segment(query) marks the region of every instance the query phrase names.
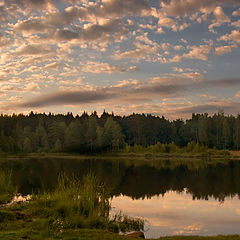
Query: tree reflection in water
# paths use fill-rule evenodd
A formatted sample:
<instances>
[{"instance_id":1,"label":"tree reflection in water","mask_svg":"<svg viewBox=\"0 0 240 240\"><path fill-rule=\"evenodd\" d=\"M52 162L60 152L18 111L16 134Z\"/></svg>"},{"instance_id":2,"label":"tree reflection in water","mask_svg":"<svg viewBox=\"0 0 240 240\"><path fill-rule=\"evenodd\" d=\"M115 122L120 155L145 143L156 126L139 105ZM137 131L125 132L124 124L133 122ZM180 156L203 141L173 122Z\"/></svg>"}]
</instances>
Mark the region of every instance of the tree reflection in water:
<instances>
[{"instance_id":1,"label":"tree reflection in water","mask_svg":"<svg viewBox=\"0 0 240 240\"><path fill-rule=\"evenodd\" d=\"M64 172L70 175L74 174L80 178L89 172L94 172L100 180L105 182L112 191L113 196L125 195L134 199L149 198L158 195L163 195L170 190L178 192L182 192L186 189L187 192L191 194L193 199L203 199L207 200L211 197L219 201L223 201L227 197L240 196L240 161L228 161L224 163L218 162L207 162L202 160L180 161L159 160L151 161L134 161L130 159L124 160L112 159L108 160L98 159L88 159L82 160L71 158L65 159L47 158L43 159L37 158L28 159L4 160L0 160L0 168L5 169L11 169L13 173L15 183L19 186L19 191L25 195L34 191L38 191L44 188L53 189L56 183L59 173Z\"/></svg>"}]
</instances>

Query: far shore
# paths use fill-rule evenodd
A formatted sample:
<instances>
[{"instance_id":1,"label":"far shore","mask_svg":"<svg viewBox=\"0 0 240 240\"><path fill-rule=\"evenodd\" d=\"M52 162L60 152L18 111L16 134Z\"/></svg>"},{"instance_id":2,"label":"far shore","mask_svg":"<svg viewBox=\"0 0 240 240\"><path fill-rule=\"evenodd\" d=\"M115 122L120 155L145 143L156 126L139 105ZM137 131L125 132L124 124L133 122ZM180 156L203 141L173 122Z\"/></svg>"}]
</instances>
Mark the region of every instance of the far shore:
<instances>
[{"instance_id":1,"label":"far shore","mask_svg":"<svg viewBox=\"0 0 240 240\"><path fill-rule=\"evenodd\" d=\"M126 159L135 159L135 158L144 160L167 160L176 159L181 160L181 159L185 160L190 159L188 160L195 159L204 159L215 160L213 159L220 160L240 160L240 150L236 151L237 150L227 150L223 152L220 151L215 153L208 152L198 153L184 152L162 153L161 152L153 153L147 151L145 152L110 152L91 154L69 153L19 153L15 154L9 153L0 153L0 159L5 159L28 158L59 158L80 159L90 159L94 158L101 159L106 159L114 157Z\"/></svg>"}]
</instances>

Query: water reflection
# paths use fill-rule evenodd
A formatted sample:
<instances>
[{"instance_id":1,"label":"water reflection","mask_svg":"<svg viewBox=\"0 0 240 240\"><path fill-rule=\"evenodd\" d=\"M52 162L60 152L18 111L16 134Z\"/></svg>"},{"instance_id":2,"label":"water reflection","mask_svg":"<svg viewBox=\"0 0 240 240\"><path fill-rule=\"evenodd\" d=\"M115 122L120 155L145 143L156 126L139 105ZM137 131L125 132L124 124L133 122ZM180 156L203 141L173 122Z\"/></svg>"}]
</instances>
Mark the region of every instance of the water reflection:
<instances>
[{"instance_id":1,"label":"water reflection","mask_svg":"<svg viewBox=\"0 0 240 240\"><path fill-rule=\"evenodd\" d=\"M149 230L144 234L149 238L156 238L160 236L173 235L207 235L230 234L239 234L240 232L239 226L240 222L240 202L237 197L231 198L226 198L224 202L218 202L213 198L209 198L208 201L202 200L192 200L192 196L186 190L181 193L177 193L174 191L169 191L164 196L155 196L150 199L141 199L135 200L126 196L122 196L114 197L112 201L113 211L116 212L122 209L125 214L138 217L141 216L147 221Z\"/></svg>"},{"instance_id":2,"label":"water reflection","mask_svg":"<svg viewBox=\"0 0 240 240\"><path fill-rule=\"evenodd\" d=\"M149 198L158 195L163 195L169 191L184 192L186 188L194 199L205 199L214 198L219 201L224 201L226 197L240 196L240 161L233 161L225 163L216 163L194 160L183 163L180 161L138 161L130 159L126 160L108 159L109 160L97 159L76 159L72 158L66 159L61 158L57 159L51 158L33 158L27 159L0 160L0 168L12 170L15 184L17 184L21 193L25 195L33 192L37 192L42 189L52 189L55 187L59 173L64 172L69 175L73 174L80 178L85 174L92 172L111 189L113 196L125 195L134 199Z\"/></svg>"}]
</instances>

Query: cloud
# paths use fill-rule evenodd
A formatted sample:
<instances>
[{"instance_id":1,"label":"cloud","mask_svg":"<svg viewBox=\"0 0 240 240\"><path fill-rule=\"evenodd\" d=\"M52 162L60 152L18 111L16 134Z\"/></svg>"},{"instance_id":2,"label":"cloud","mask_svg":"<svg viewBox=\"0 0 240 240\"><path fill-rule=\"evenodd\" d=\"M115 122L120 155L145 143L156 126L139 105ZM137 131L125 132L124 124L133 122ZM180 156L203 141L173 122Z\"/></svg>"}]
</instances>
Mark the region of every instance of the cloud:
<instances>
[{"instance_id":1,"label":"cloud","mask_svg":"<svg viewBox=\"0 0 240 240\"><path fill-rule=\"evenodd\" d=\"M89 11L90 8L83 7L76 5L72 6L70 6L65 8L63 11L59 12L55 12L48 15L44 20L45 23L53 26L60 27L66 25L70 25L72 24L74 20L91 20L93 17L90 10Z\"/></svg>"},{"instance_id":2,"label":"cloud","mask_svg":"<svg viewBox=\"0 0 240 240\"><path fill-rule=\"evenodd\" d=\"M185 48L181 45L175 45L174 48L175 51L179 51L184 49Z\"/></svg>"},{"instance_id":3,"label":"cloud","mask_svg":"<svg viewBox=\"0 0 240 240\"><path fill-rule=\"evenodd\" d=\"M102 73L106 73L110 74L116 72L122 73L124 72L135 71L139 69L135 66L125 67L121 66L111 65L109 63L103 62L97 62L89 61L85 63L81 69L82 72L95 73L95 74Z\"/></svg>"},{"instance_id":4,"label":"cloud","mask_svg":"<svg viewBox=\"0 0 240 240\"><path fill-rule=\"evenodd\" d=\"M203 231L204 225L202 224L190 224L192 225L185 226L180 230L178 230L174 231L174 235L185 235L190 234L194 235L194 234L196 235Z\"/></svg>"},{"instance_id":5,"label":"cloud","mask_svg":"<svg viewBox=\"0 0 240 240\"><path fill-rule=\"evenodd\" d=\"M143 60L148 61L152 61L161 60L161 56L158 53L158 46L154 44L155 45L148 44L144 44L137 42L135 42L135 45L137 48L131 50L127 50L122 52L118 50L116 51L115 52L112 56L113 59L130 59L138 61Z\"/></svg>"},{"instance_id":6,"label":"cloud","mask_svg":"<svg viewBox=\"0 0 240 240\"><path fill-rule=\"evenodd\" d=\"M191 106L184 107L180 109L177 110L178 114L183 114L200 113L204 113L208 112L209 114L218 112L220 110L224 110L226 114L227 113L232 113L236 114L239 113L239 108L240 104L239 102L227 101L216 101L212 103L202 104Z\"/></svg>"},{"instance_id":7,"label":"cloud","mask_svg":"<svg viewBox=\"0 0 240 240\"><path fill-rule=\"evenodd\" d=\"M233 23L232 21L231 26L237 27L235 28L240 28L240 20L234 22Z\"/></svg>"},{"instance_id":8,"label":"cloud","mask_svg":"<svg viewBox=\"0 0 240 240\"><path fill-rule=\"evenodd\" d=\"M0 28L1 30L1 25L4 20L5 20L6 14L4 7L5 6L0 6Z\"/></svg>"},{"instance_id":9,"label":"cloud","mask_svg":"<svg viewBox=\"0 0 240 240\"><path fill-rule=\"evenodd\" d=\"M229 34L224 35L219 38L218 37L218 41L233 41L239 43L240 43L240 31L236 30L234 30Z\"/></svg>"},{"instance_id":10,"label":"cloud","mask_svg":"<svg viewBox=\"0 0 240 240\"><path fill-rule=\"evenodd\" d=\"M228 45L217 47L215 49L215 55L222 55L227 54L231 52L232 52L233 48L234 49L239 47L235 44L236 45Z\"/></svg>"},{"instance_id":11,"label":"cloud","mask_svg":"<svg viewBox=\"0 0 240 240\"><path fill-rule=\"evenodd\" d=\"M50 33L55 32L57 28L58 29L62 29L63 26L71 26L72 23L73 25L73 21L79 19L84 20L91 19L91 18L87 9L82 7L76 6L76 4L73 8L73 6L65 8L62 12L56 11L52 13L49 13L46 15L31 17L25 20L18 20L18 21L15 25L11 25L9 26L13 26L14 30L18 31L19 32L40 33L45 32L43 33L50 31Z\"/></svg>"},{"instance_id":12,"label":"cloud","mask_svg":"<svg viewBox=\"0 0 240 240\"><path fill-rule=\"evenodd\" d=\"M22 21L19 20L13 27L16 31L21 32L28 32L32 33L45 32L49 29L50 26L45 23L39 18L32 18Z\"/></svg>"},{"instance_id":13,"label":"cloud","mask_svg":"<svg viewBox=\"0 0 240 240\"><path fill-rule=\"evenodd\" d=\"M188 48L192 49L188 52L190 53L185 54L182 56L183 58L198 59L205 61L208 59L208 56L210 52L212 47L209 45L202 45L198 46L191 46Z\"/></svg>"},{"instance_id":14,"label":"cloud","mask_svg":"<svg viewBox=\"0 0 240 240\"><path fill-rule=\"evenodd\" d=\"M229 22L230 20L228 16L226 16L221 6L217 6L214 10L213 13L218 23Z\"/></svg>"},{"instance_id":15,"label":"cloud","mask_svg":"<svg viewBox=\"0 0 240 240\"><path fill-rule=\"evenodd\" d=\"M240 78L224 78L226 79L221 79L212 81L208 80L201 83L199 84L203 84L207 87L212 87L216 86L221 87L231 87L231 86L233 87L240 84Z\"/></svg>"},{"instance_id":16,"label":"cloud","mask_svg":"<svg viewBox=\"0 0 240 240\"><path fill-rule=\"evenodd\" d=\"M105 40L108 40L113 37L113 34L117 32L121 32L123 34L127 34L127 32L124 28L124 25L122 21L117 19L113 19L115 20L108 20L102 23L98 24L89 24L84 26L86 27L82 28L78 28L74 31L66 29L59 29L55 32L54 37L57 41L63 41L77 39L85 41Z\"/></svg>"},{"instance_id":17,"label":"cloud","mask_svg":"<svg viewBox=\"0 0 240 240\"><path fill-rule=\"evenodd\" d=\"M6 7L11 8L11 7L15 7L16 10L17 8L17 6L21 8L33 8L37 10L39 9L39 10L52 8L56 7L54 5L54 0L20 0L16 1L10 0L5 0L4 2Z\"/></svg>"},{"instance_id":18,"label":"cloud","mask_svg":"<svg viewBox=\"0 0 240 240\"><path fill-rule=\"evenodd\" d=\"M46 45L36 44L32 44L30 45L24 45L18 48L14 53L16 56L29 55L34 55L32 56L39 55L44 55L48 54L52 52L50 46Z\"/></svg>"},{"instance_id":19,"label":"cloud","mask_svg":"<svg viewBox=\"0 0 240 240\"><path fill-rule=\"evenodd\" d=\"M225 14L221 6L218 6L214 9L213 14L215 18L215 21L214 19L211 25L209 25L209 29L212 30L213 30L214 27L218 27L222 25L224 23L230 22L230 18L226 15Z\"/></svg>"},{"instance_id":20,"label":"cloud","mask_svg":"<svg viewBox=\"0 0 240 240\"><path fill-rule=\"evenodd\" d=\"M236 91L235 98L240 98L240 91L238 91L237 93Z\"/></svg>"},{"instance_id":21,"label":"cloud","mask_svg":"<svg viewBox=\"0 0 240 240\"><path fill-rule=\"evenodd\" d=\"M46 69L58 69L58 68L60 64L58 62L55 62L47 64L43 67Z\"/></svg>"},{"instance_id":22,"label":"cloud","mask_svg":"<svg viewBox=\"0 0 240 240\"><path fill-rule=\"evenodd\" d=\"M176 72L178 72L181 73L185 71L183 69L178 67L174 67L173 70Z\"/></svg>"},{"instance_id":23,"label":"cloud","mask_svg":"<svg viewBox=\"0 0 240 240\"><path fill-rule=\"evenodd\" d=\"M125 6L132 5L134 1L105 1L101 7L95 4L94 6L86 7L74 6L67 7L61 12L57 11L46 15L31 17L25 20L20 20L14 25L9 23L9 26L16 31L25 34L40 34L39 40L69 41L73 40L88 41L97 41L95 40L107 41L115 37L119 39L119 36L126 35L129 31L128 27L132 24L124 23L123 19L119 18L109 18L110 15L108 13L104 14L100 11L111 11L103 6L110 4L119 4L123 7ZM141 2L135 9L136 13L141 6ZM96 18L101 15L102 15L96 22ZM83 25L80 21L86 21ZM120 11L120 9L115 9L115 11ZM126 7L125 10L131 11ZM113 14L114 10L110 13Z\"/></svg>"},{"instance_id":24,"label":"cloud","mask_svg":"<svg viewBox=\"0 0 240 240\"><path fill-rule=\"evenodd\" d=\"M64 29L57 29L57 30L54 35L54 38L59 41L63 41L77 39L79 38L79 34L80 33L76 32L70 30Z\"/></svg>"},{"instance_id":25,"label":"cloud","mask_svg":"<svg viewBox=\"0 0 240 240\"><path fill-rule=\"evenodd\" d=\"M202 1L196 0L187 0L189 1L183 0L164 0L166 1L161 1L161 4L163 11L172 16L187 16L199 11L204 12L212 12L215 8L216 5L219 4L219 0L200 0ZM221 4L230 4L228 5L235 4L239 4L239 0L221 0Z\"/></svg>"},{"instance_id":26,"label":"cloud","mask_svg":"<svg viewBox=\"0 0 240 240\"><path fill-rule=\"evenodd\" d=\"M2 93L15 92L21 92L25 90L21 87L17 86L16 86L9 84L5 84L7 85L2 85L1 87L1 91Z\"/></svg>"},{"instance_id":27,"label":"cloud","mask_svg":"<svg viewBox=\"0 0 240 240\"><path fill-rule=\"evenodd\" d=\"M69 104L74 105L79 105L93 103L97 104L104 103L112 104L121 103L120 104L145 102L160 98L174 98L178 96L184 96L186 93L203 89L216 88L216 86L219 88L233 87L240 84L240 79L223 79L214 81L210 81L194 82L182 84L183 81L186 76L181 76L183 77L178 77L178 81L176 81L176 77L168 77L168 82L166 80L167 78L157 78L151 79L144 83L140 83L135 81L126 81L122 84L115 85L108 87L100 87L93 89L83 89L72 91L64 91L56 92L39 97L19 105L19 107L26 108L31 108L48 106ZM208 109L213 108L210 105Z\"/></svg>"},{"instance_id":28,"label":"cloud","mask_svg":"<svg viewBox=\"0 0 240 240\"><path fill-rule=\"evenodd\" d=\"M187 78L188 79L192 79L194 81L201 81L203 78L202 74L198 72L194 71L196 72L186 72L181 74L182 76Z\"/></svg>"},{"instance_id":29,"label":"cloud","mask_svg":"<svg viewBox=\"0 0 240 240\"><path fill-rule=\"evenodd\" d=\"M160 17L158 21L158 25L161 26L169 28L173 28L171 27L175 25L175 20L171 18L167 17Z\"/></svg>"},{"instance_id":30,"label":"cloud","mask_svg":"<svg viewBox=\"0 0 240 240\"><path fill-rule=\"evenodd\" d=\"M170 62L178 62L185 58L188 59L198 59L203 61L207 61L208 60L208 56L210 53L212 49L212 45L211 43L207 45L206 44L198 46L188 46L188 50L189 48L190 50L189 52L182 55L181 56L177 55L170 59Z\"/></svg>"},{"instance_id":31,"label":"cloud","mask_svg":"<svg viewBox=\"0 0 240 240\"><path fill-rule=\"evenodd\" d=\"M4 47L9 46L11 42L10 39L9 39L5 37L1 36L1 33L0 35L0 49Z\"/></svg>"},{"instance_id":32,"label":"cloud","mask_svg":"<svg viewBox=\"0 0 240 240\"><path fill-rule=\"evenodd\" d=\"M25 86L25 91L32 91L39 90L40 89L39 84L34 82L31 82Z\"/></svg>"},{"instance_id":33,"label":"cloud","mask_svg":"<svg viewBox=\"0 0 240 240\"><path fill-rule=\"evenodd\" d=\"M234 11L232 14L232 15L236 17L239 16L240 16L240 7L239 9Z\"/></svg>"},{"instance_id":34,"label":"cloud","mask_svg":"<svg viewBox=\"0 0 240 240\"><path fill-rule=\"evenodd\" d=\"M151 9L148 0L102 0L103 4L102 7L101 7L96 10L96 14L99 16L106 17L104 16L112 17L112 16L116 17L130 15L147 15L150 11Z\"/></svg>"},{"instance_id":35,"label":"cloud","mask_svg":"<svg viewBox=\"0 0 240 240\"><path fill-rule=\"evenodd\" d=\"M100 93L95 91L79 91L77 92L58 92L53 94L42 96L36 99L37 100L30 101L26 103L21 104L20 106L25 107L40 107L53 105L72 104L76 104L89 103L101 101L108 99L112 96L108 95L107 96L104 92Z\"/></svg>"},{"instance_id":36,"label":"cloud","mask_svg":"<svg viewBox=\"0 0 240 240\"><path fill-rule=\"evenodd\" d=\"M139 24L139 27L143 29L154 30L156 30L157 26L156 28L156 25L146 24Z\"/></svg>"},{"instance_id":37,"label":"cloud","mask_svg":"<svg viewBox=\"0 0 240 240\"><path fill-rule=\"evenodd\" d=\"M183 20L179 18L177 20L176 17L172 17L167 14L163 11L159 11L153 15L157 18L158 18L158 26L160 30L163 27L170 29L171 29L176 32L177 31L181 31L188 27L190 24L186 22L186 19Z\"/></svg>"},{"instance_id":38,"label":"cloud","mask_svg":"<svg viewBox=\"0 0 240 240\"><path fill-rule=\"evenodd\" d=\"M20 0L19 3L22 2L25 6L30 7L39 8L39 7L41 8L48 7L48 6L53 4L53 0Z\"/></svg>"},{"instance_id":39,"label":"cloud","mask_svg":"<svg viewBox=\"0 0 240 240\"><path fill-rule=\"evenodd\" d=\"M44 102L46 97L50 104L56 105L62 99L61 105L65 102L70 105L93 103L131 103L135 104L175 97L189 95L201 89L214 87L203 78L204 72L202 68L207 63L188 61L189 69L184 67L185 59L197 59L203 61L211 60L235 50L240 41L239 24L239 8L236 4L240 0L160 0L156 1L142 0L63 0L59 1L51 0L0 0L0 31L3 35L0 35L0 76L1 84L9 84L9 94L4 90L7 95L18 92L25 98L35 94L30 92L38 90L40 94L46 89L53 89L57 87L60 91L47 96L43 95L39 102ZM101 86L107 81L111 82L122 79L123 75L140 80L138 82L130 80L123 81L113 86L86 88L87 82ZM223 26L215 36L208 32L208 25L210 30L218 26ZM106 74L107 80L101 82L103 75L96 79L89 73L98 74L102 73ZM184 34L186 40L181 40L183 33L176 34L170 31L180 31L189 28ZM219 88L231 84L232 80L225 83L218 81ZM169 62L178 62L175 72L171 73L174 65ZM141 75L137 70L139 65L143 70ZM153 79L157 72L162 77ZM170 71L165 79L161 75ZM68 102L70 91L74 95ZM225 42L216 42L216 38ZM205 38L213 38L212 42ZM195 37L190 35L197 32ZM48 106L47 100L43 105ZM85 78L82 83L82 74ZM157 36L157 31L162 34ZM146 78L152 78L146 82ZM199 25L203 21L207 22ZM134 60L138 64L133 64ZM195 64L199 64L197 68Z\"/></svg>"}]
</instances>

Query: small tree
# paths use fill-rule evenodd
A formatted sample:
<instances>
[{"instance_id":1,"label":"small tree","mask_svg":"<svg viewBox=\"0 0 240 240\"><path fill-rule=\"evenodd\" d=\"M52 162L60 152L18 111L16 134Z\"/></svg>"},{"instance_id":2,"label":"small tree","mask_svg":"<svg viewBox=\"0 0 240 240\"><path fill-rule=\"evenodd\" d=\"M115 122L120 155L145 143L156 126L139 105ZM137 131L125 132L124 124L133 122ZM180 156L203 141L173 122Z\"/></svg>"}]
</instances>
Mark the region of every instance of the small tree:
<instances>
[{"instance_id":1,"label":"small tree","mask_svg":"<svg viewBox=\"0 0 240 240\"><path fill-rule=\"evenodd\" d=\"M124 138L120 127L117 122L114 121L112 117L108 117L108 118L105 124L104 123L103 141L103 146L108 149L118 149L123 147L124 145Z\"/></svg>"}]
</instances>

